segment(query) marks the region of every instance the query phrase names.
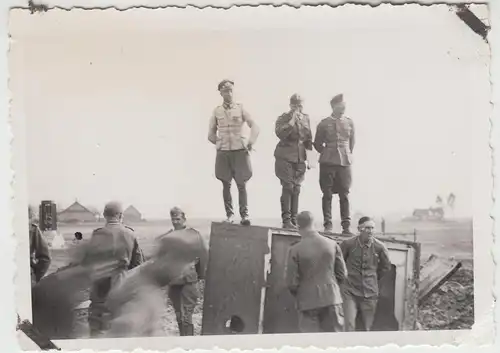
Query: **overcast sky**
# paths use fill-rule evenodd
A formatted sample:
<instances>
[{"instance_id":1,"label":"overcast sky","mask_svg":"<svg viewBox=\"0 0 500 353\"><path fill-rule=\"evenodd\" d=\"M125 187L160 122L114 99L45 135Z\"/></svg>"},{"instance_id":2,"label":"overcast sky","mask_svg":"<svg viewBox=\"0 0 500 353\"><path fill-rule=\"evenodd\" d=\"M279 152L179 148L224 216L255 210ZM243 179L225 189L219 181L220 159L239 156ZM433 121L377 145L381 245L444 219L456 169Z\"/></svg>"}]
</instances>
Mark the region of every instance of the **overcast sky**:
<instances>
[{"instance_id":1,"label":"overcast sky","mask_svg":"<svg viewBox=\"0 0 500 353\"><path fill-rule=\"evenodd\" d=\"M213 108L222 101L216 86L221 79L230 78L235 81L235 99L241 102L261 127L261 134L252 155L254 176L249 185L249 204L251 217L279 218L280 183L274 174L275 119L287 109L289 96L297 92L305 98L305 112L311 116L313 127L330 113L329 100L335 94L344 93L348 114L356 125L357 145L354 151L352 209L365 213L379 215L430 206L438 194L456 193L458 214L470 215L472 211L472 181L477 160L490 157L476 153L476 127L489 118L489 53L487 45L445 6L416 6L346 6L339 8L238 8L229 10L193 9L113 11L54 11L34 16L18 11L11 14L11 85L13 100L13 119L24 117L27 130L27 187L30 204L49 198L66 207L77 198L81 203L101 208L107 200L114 199L133 204L148 217L166 216L169 208L177 204L187 209L191 217L224 217L220 182L214 178L215 149L207 140L208 121ZM318 169L307 172L300 207L321 213L321 194L318 183Z\"/></svg>"}]
</instances>

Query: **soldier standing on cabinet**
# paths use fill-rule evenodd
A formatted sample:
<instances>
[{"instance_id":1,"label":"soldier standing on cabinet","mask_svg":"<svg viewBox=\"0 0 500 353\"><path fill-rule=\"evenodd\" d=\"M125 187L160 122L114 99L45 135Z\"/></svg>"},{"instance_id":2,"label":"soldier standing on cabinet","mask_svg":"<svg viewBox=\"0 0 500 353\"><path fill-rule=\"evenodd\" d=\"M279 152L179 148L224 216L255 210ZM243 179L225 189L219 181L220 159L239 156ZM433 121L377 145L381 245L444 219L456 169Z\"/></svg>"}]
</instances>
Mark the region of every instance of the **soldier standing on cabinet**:
<instances>
[{"instance_id":1,"label":"soldier standing on cabinet","mask_svg":"<svg viewBox=\"0 0 500 353\"><path fill-rule=\"evenodd\" d=\"M331 100L332 115L324 119L318 124L314 142L314 146L320 155L319 161L320 167L320 185L323 195L322 200L322 204L325 232L330 232L333 230L332 221L332 197L334 193L339 195L341 223L344 234L351 234L350 227L351 220L350 213L349 191L351 186L352 178L351 173L352 155L355 143L355 133L353 121L348 117L344 115L345 109L345 104L341 93Z\"/></svg>"},{"instance_id":2,"label":"soldier standing on cabinet","mask_svg":"<svg viewBox=\"0 0 500 353\"><path fill-rule=\"evenodd\" d=\"M252 178L252 169L250 157L250 152L257 139L259 132L259 128L248 113L241 104L233 102L233 90L234 82L229 80L224 80L218 84L218 89L223 99L223 103L215 108L209 123L209 129L208 140L216 146L215 177L223 183L223 198L226 215L226 222L233 223L234 213L231 192L231 183L234 178L238 189L239 201L239 209L242 225L250 225L246 184ZM250 127L251 131L248 141L242 134L242 129L244 122Z\"/></svg>"},{"instance_id":3,"label":"soldier standing on cabinet","mask_svg":"<svg viewBox=\"0 0 500 353\"><path fill-rule=\"evenodd\" d=\"M310 127L309 115L302 113L303 105L303 100L298 94L294 94L290 99L290 111L283 114L277 119L275 126L275 133L280 140L277 145L274 153L275 159L275 174L280 180L282 187L282 193L280 198L282 219L283 228L294 229L297 227L297 216L299 204L299 195L307 167L307 161L306 150L312 150L312 133Z\"/></svg>"}]
</instances>

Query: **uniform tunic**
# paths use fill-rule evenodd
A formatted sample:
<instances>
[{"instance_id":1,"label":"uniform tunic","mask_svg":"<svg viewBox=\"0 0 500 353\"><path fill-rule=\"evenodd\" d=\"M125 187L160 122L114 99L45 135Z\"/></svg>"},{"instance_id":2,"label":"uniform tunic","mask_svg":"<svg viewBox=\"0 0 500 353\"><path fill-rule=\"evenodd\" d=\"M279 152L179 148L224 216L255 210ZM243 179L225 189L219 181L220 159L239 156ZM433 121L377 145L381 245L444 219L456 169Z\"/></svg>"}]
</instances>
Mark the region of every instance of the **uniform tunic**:
<instances>
[{"instance_id":1,"label":"uniform tunic","mask_svg":"<svg viewBox=\"0 0 500 353\"><path fill-rule=\"evenodd\" d=\"M297 119L295 124L291 125L288 123L292 118L292 112L288 112L281 115L277 120L275 124L275 131L276 135L280 140L275 149L274 155L276 160L275 165L275 170L276 176L280 179L282 184L300 185L304 179L306 168L305 162L307 158L305 149L312 150L312 133L310 127L310 122L308 114L301 114L301 117Z\"/></svg>"}]
</instances>

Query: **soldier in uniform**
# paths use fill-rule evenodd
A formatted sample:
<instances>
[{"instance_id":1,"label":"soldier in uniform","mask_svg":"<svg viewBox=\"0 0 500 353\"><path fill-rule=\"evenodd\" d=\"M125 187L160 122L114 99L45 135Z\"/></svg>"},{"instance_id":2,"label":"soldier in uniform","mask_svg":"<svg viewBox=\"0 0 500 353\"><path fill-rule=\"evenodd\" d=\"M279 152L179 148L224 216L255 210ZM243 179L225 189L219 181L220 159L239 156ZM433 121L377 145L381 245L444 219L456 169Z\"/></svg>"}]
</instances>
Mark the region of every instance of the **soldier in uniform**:
<instances>
[{"instance_id":1,"label":"soldier in uniform","mask_svg":"<svg viewBox=\"0 0 500 353\"><path fill-rule=\"evenodd\" d=\"M289 290L296 299L299 312L299 327L301 332L336 332L343 331L344 322L343 317L342 298L339 284L345 280L347 273L346 268L339 245L332 239L322 236L313 228L314 220L311 212L301 212L297 218L301 240L290 248L288 255L286 273L286 280Z\"/></svg>"},{"instance_id":2,"label":"soldier in uniform","mask_svg":"<svg viewBox=\"0 0 500 353\"><path fill-rule=\"evenodd\" d=\"M352 155L355 143L355 133L353 121L348 117L344 115L345 109L345 105L342 94L334 96L331 101L332 115L324 119L318 124L314 142L314 146L320 155L319 164L320 162L320 185L323 195L322 200L322 204L325 232L332 232L332 194L339 194L341 224L344 234L351 234L350 227L351 220L350 213L349 192L352 180L351 173Z\"/></svg>"},{"instance_id":3,"label":"soldier in uniform","mask_svg":"<svg viewBox=\"0 0 500 353\"><path fill-rule=\"evenodd\" d=\"M33 211L31 207L28 208L29 222L29 229L30 251L31 284L33 288L33 286L40 281L40 280L47 272L51 262L48 245L43 237L40 229L33 221Z\"/></svg>"},{"instance_id":4,"label":"soldier in uniform","mask_svg":"<svg viewBox=\"0 0 500 353\"><path fill-rule=\"evenodd\" d=\"M170 212L171 219L174 229L159 237L160 243L162 239L181 238L186 239L191 238L193 245L197 241L200 247L192 249L200 254L198 261L192 264L188 270L180 277L172 281L169 285L168 294L175 311L178 324L179 332L181 336L190 336L194 335L194 329L192 321L192 316L200 295L198 284L199 279L204 279L208 254L208 250L204 240L198 231L192 228L186 226L186 217L184 211L177 207L173 207Z\"/></svg>"},{"instance_id":5,"label":"soldier in uniform","mask_svg":"<svg viewBox=\"0 0 500 353\"><path fill-rule=\"evenodd\" d=\"M224 80L218 84L218 89L223 99L223 104L216 107L210 119L209 127L208 140L215 145L217 151L215 165L215 177L223 183L223 195L224 205L227 217L226 221L232 223L234 215L231 192L231 183L234 178L238 189L239 201L239 209L242 225L250 225L248 210L246 184L252 178L252 169L249 153L256 141L259 134L259 129L257 125L242 105L233 101L233 90L234 82L228 80ZM250 127L251 131L249 139L244 138L242 134L242 129L244 122Z\"/></svg>"},{"instance_id":6,"label":"soldier in uniform","mask_svg":"<svg viewBox=\"0 0 500 353\"><path fill-rule=\"evenodd\" d=\"M94 230L85 252L81 261L82 265L91 267L95 273L93 273L93 277L100 278L92 284L90 296L91 303L89 309L89 324L91 337L95 337L103 334L107 327L106 323L107 310L105 306L105 302L108 295L113 286L117 285L127 271L136 267L144 262L144 257L138 243L133 229L122 224L123 208L121 204L117 202L110 202L105 205L103 214L106 221L105 226Z\"/></svg>"},{"instance_id":7,"label":"soldier in uniform","mask_svg":"<svg viewBox=\"0 0 500 353\"><path fill-rule=\"evenodd\" d=\"M277 119L275 126L275 133L280 140L277 145L274 153L275 159L275 174L280 180L282 186L281 207L283 228L296 228L296 219L298 211L299 197L301 187L307 167L307 161L306 150L312 150L312 133L310 127L309 115L302 113L302 106L303 100L298 94L294 94L290 99L290 111L283 114Z\"/></svg>"},{"instance_id":8,"label":"soldier in uniform","mask_svg":"<svg viewBox=\"0 0 500 353\"><path fill-rule=\"evenodd\" d=\"M388 251L383 243L373 237L375 222L369 217L361 217L358 223L359 235L343 241L340 246L346 263L348 273L348 277L343 290L346 331L355 331L356 317L359 311L366 331L370 331L374 320L375 316L379 293L379 283L383 276L391 270L391 263L389 258Z\"/></svg>"}]
</instances>

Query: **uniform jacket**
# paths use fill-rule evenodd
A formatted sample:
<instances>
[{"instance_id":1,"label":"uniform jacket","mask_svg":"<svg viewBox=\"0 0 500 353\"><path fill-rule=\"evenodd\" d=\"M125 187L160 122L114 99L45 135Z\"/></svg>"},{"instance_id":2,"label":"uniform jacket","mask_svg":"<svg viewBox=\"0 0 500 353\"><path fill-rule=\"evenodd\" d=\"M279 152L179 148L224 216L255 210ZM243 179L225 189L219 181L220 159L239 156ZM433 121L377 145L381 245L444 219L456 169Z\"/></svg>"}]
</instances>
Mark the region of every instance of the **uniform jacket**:
<instances>
[{"instance_id":1,"label":"uniform jacket","mask_svg":"<svg viewBox=\"0 0 500 353\"><path fill-rule=\"evenodd\" d=\"M104 302L111 288L122 279L125 273L129 270L138 266L144 262L144 256L135 236L133 229L120 223L109 222L103 227L94 230L91 238L87 245L87 249L82 262L85 265L90 265L94 268L94 272L98 272L102 274L101 278L94 282L91 291L91 300L100 302Z\"/></svg>"},{"instance_id":2,"label":"uniform jacket","mask_svg":"<svg viewBox=\"0 0 500 353\"><path fill-rule=\"evenodd\" d=\"M346 263L348 274L348 278L345 284L345 290L355 296L367 298L378 297L379 293L379 281L391 268L391 263L389 257L388 251L383 243L373 237L368 244L362 244L358 235L342 242L340 246L342 250L343 256Z\"/></svg>"},{"instance_id":3,"label":"uniform jacket","mask_svg":"<svg viewBox=\"0 0 500 353\"><path fill-rule=\"evenodd\" d=\"M208 140L215 145L217 150L225 151L247 149L248 144L254 145L259 134L259 128L251 117L241 104L237 103L232 103L227 109L222 105L216 107L210 119L209 126ZM247 123L251 130L249 139L247 140L242 134L242 128L244 123Z\"/></svg>"},{"instance_id":4,"label":"uniform jacket","mask_svg":"<svg viewBox=\"0 0 500 353\"><path fill-rule=\"evenodd\" d=\"M352 154L355 143L355 135L354 124L352 120L345 116L335 118L330 116L324 119L318 124L314 142L314 146L320 155L319 163L334 165L348 166L352 164Z\"/></svg>"},{"instance_id":5,"label":"uniform jacket","mask_svg":"<svg viewBox=\"0 0 500 353\"><path fill-rule=\"evenodd\" d=\"M333 240L322 236L315 231L302 237L300 241L289 249L286 272L286 282L290 291L296 298L299 310L309 310L342 303L342 299L339 284L343 282L346 276L346 268L339 245Z\"/></svg>"},{"instance_id":6,"label":"uniform jacket","mask_svg":"<svg viewBox=\"0 0 500 353\"><path fill-rule=\"evenodd\" d=\"M277 120L275 124L275 133L280 140L277 145L274 154L275 158L284 160L295 163L304 162L307 158L305 149L312 150L312 134L310 126L310 120L308 114L301 114L301 118L297 119L295 124L291 125L289 123L293 114L292 112L288 112L281 115Z\"/></svg>"},{"instance_id":7,"label":"uniform jacket","mask_svg":"<svg viewBox=\"0 0 500 353\"><path fill-rule=\"evenodd\" d=\"M188 271L183 274L182 276L175 279L169 284L174 285L179 285L196 282L200 279L204 279L207 265L208 257L208 248L203 238L199 232L195 228L186 227L186 228L178 230L173 229L165 234L158 237L157 241L159 241L164 237L179 237L183 238L190 237L195 238L199 245L197 249L193 249L200 255L195 263L191 265Z\"/></svg>"},{"instance_id":8,"label":"uniform jacket","mask_svg":"<svg viewBox=\"0 0 500 353\"><path fill-rule=\"evenodd\" d=\"M30 224L29 237L30 235L30 259L31 275L32 285L38 282L46 273L50 265L51 261L48 246L46 242L43 237L39 228L36 224Z\"/></svg>"}]
</instances>

